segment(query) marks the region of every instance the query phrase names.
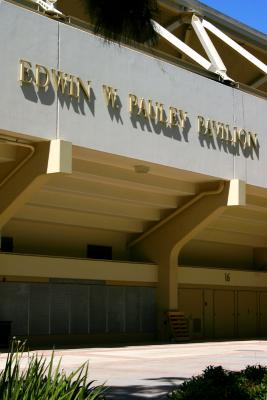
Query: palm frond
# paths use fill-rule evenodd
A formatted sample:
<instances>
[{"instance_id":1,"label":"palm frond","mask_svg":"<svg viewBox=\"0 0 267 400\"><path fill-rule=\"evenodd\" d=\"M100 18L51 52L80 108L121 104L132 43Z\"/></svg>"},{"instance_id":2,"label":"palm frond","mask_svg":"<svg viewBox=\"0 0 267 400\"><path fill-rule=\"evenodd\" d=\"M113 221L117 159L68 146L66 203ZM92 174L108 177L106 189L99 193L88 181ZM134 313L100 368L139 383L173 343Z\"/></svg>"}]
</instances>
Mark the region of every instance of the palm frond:
<instances>
[{"instance_id":1,"label":"palm frond","mask_svg":"<svg viewBox=\"0 0 267 400\"><path fill-rule=\"evenodd\" d=\"M108 41L112 40L130 44L134 42L145 43L152 45L156 44L157 40L157 35L154 30L151 21L158 12L157 1L155 0L136 0L132 1L122 0L115 0L111 1L107 0L84 0L87 6L91 21L94 26L95 33L100 34Z\"/></svg>"}]
</instances>

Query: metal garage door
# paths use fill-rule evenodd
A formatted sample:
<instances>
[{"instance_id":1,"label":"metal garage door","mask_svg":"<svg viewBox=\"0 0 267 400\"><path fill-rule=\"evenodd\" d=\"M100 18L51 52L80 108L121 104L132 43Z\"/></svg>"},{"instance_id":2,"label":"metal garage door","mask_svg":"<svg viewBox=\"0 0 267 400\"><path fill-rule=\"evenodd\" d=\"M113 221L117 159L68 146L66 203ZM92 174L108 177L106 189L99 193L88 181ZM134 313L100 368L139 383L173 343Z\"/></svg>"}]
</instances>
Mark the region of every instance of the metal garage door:
<instances>
[{"instance_id":1,"label":"metal garage door","mask_svg":"<svg viewBox=\"0 0 267 400\"><path fill-rule=\"evenodd\" d=\"M267 292L261 292L259 295L259 299L260 317L260 335L266 337L267 335Z\"/></svg>"},{"instance_id":2,"label":"metal garage door","mask_svg":"<svg viewBox=\"0 0 267 400\"><path fill-rule=\"evenodd\" d=\"M102 284L50 283L20 283L0 282L0 320L12 320L12 335L38 335L61 334L65 335L72 334L138 332L154 333L156 329L156 288L148 287L114 286Z\"/></svg>"},{"instance_id":3,"label":"metal garage door","mask_svg":"<svg viewBox=\"0 0 267 400\"><path fill-rule=\"evenodd\" d=\"M204 312L204 337L207 338L213 338L214 334L214 320L213 322L214 316L213 293L213 289L204 289L204 296L203 300Z\"/></svg>"},{"instance_id":4,"label":"metal garage door","mask_svg":"<svg viewBox=\"0 0 267 400\"><path fill-rule=\"evenodd\" d=\"M238 337L255 337L257 334L257 319L258 315L257 308L257 293L253 291L238 291L238 312L237 316L238 330Z\"/></svg>"},{"instance_id":5,"label":"metal garage door","mask_svg":"<svg viewBox=\"0 0 267 400\"><path fill-rule=\"evenodd\" d=\"M234 337L235 329L235 298L234 291L230 290L214 290L214 336L217 338L229 338Z\"/></svg>"},{"instance_id":6,"label":"metal garage door","mask_svg":"<svg viewBox=\"0 0 267 400\"><path fill-rule=\"evenodd\" d=\"M179 289L178 293L178 297L179 301L178 304L179 310L183 311L188 318L190 323L190 336L193 338L199 338L203 337L203 302L202 289L188 289L182 288L184 289Z\"/></svg>"}]
</instances>

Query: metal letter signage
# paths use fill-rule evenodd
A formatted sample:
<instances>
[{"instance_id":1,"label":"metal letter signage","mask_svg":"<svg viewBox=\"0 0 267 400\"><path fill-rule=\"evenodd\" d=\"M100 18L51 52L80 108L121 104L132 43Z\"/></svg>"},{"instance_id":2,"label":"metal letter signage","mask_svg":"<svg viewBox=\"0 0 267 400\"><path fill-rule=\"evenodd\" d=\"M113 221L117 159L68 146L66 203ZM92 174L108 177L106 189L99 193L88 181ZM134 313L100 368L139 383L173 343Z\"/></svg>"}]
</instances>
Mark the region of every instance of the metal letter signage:
<instances>
[{"instance_id":1,"label":"metal letter signage","mask_svg":"<svg viewBox=\"0 0 267 400\"><path fill-rule=\"evenodd\" d=\"M40 90L46 91L50 85L58 92L65 96L69 96L75 99L79 99L82 94L86 100L90 101L91 85L91 81L84 81L79 77L66 72L47 67L43 65L37 64L33 67L33 64L27 60L21 59L19 62L19 79L20 85L35 85ZM134 117L150 120L157 124L163 124L164 127L171 128L184 129L189 118L188 113L175 105L171 105L166 107L163 103L142 97L139 98L136 94L130 93L128 96L128 101L129 113ZM257 134L243 128L237 127L199 115L196 122L197 126L197 131L200 137L207 140L217 140L233 147L239 146L244 150L253 150L257 152L259 148L259 144ZM110 86L103 84L102 88L105 102L107 107L111 107L115 110L119 109L119 101L118 90Z\"/></svg>"}]
</instances>

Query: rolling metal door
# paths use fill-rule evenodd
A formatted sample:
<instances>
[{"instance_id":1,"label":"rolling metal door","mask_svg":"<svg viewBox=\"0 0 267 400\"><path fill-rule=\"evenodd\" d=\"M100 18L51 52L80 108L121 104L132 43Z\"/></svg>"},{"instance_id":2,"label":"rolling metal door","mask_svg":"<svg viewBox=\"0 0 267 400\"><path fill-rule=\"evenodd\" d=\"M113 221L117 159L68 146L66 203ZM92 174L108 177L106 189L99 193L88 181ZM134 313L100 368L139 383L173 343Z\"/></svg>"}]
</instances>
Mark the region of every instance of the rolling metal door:
<instances>
[{"instance_id":1,"label":"rolling metal door","mask_svg":"<svg viewBox=\"0 0 267 400\"><path fill-rule=\"evenodd\" d=\"M235 295L234 291L228 290L214 290L214 336L217 338L230 338L234 337L235 331Z\"/></svg>"},{"instance_id":2,"label":"rolling metal door","mask_svg":"<svg viewBox=\"0 0 267 400\"><path fill-rule=\"evenodd\" d=\"M28 335L29 327L29 284L23 283L16 283L6 282L0 284L0 320L12 321L12 325L11 329L12 335Z\"/></svg>"},{"instance_id":3,"label":"rolling metal door","mask_svg":"<svg viewBox=\"0 0 267 400\"><path fill-rule=\"evenodd\" d=\"M255 337L257 334L257 320L258 316L257 307L257 293L253 291L238 291L238 312L237 316L238 330L238 336L243 338L248 337Z\"/></svg>"},{"instance_id":4,"label":"rolling metal door","mask_svg":"<svg viewBox=\"0 0 267 400\"><path fill-rule=\"evenodd\" d=\"M267 292L260 292L259 295L259 300L260 318L260 332L261 336L266 337L267 337Z\"/></svg>"},{"instance_id":5,"label":"rolling metal door","mask_svg":"<svg viewBox=\"0 0 267 400\"><path fill-rule=\"evenodd\" d=\"M31 284L30 287L30 296L29 319L29 335L48 335L50 332L50 286L47 284Z\"/></svg>"},{"instance_id":6,"label":"rolling metal door","mask_svg":"<svg viewBox=\"0 0 267 400\"><path fill-rule=\"evenodd\" d=\"M184 312L189 321L190 327L190 336L193 338L199 338L203 337L203 293L202 289L178 289L179 300L178 305L179 311Z\"/></svg>"},{"instance_id":7,"label":"rolling metal door","mask_svg":"<svg viewBox=\"0 0 267 400\"><path fill-rule=\"evenodd\" d=\"M102 284L58 283L22 283L0 282L0 320L12 321L12 335L47 335L51 334L60 335L98 333L156 332L156 294L155 288L146 287L115 286Z\"/></svg>"},{"instance_id":8,"label":"rolling metal door","mask_svg":"<svg viewBox=\"0 0 267 400\"><path fill-rule=\"evenodd\" d=\"M207 338L213 338L214 334L214 323L213 319L214 315L213 294L213 290L211 289L204 289L204 296L203 300L204 312L204 337Z\"/></svg>"}]
</instances>

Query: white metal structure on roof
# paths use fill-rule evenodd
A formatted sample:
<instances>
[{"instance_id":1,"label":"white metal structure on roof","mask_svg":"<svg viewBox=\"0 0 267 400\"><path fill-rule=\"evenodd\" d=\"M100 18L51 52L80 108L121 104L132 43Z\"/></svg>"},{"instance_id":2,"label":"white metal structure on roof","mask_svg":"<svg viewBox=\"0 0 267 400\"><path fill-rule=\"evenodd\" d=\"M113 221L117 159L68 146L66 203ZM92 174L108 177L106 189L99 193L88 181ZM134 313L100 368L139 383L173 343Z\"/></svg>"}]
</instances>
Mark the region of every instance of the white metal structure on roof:
<instances>
[{"instance_id":1,"label":"white metal structure on roof","mask_svg":"<svg viewBox=\"0 0 267 400\"><path fill-rule=\"evenodd\" d=\"M42 7L43 10L48 13L54 15L63 15L63 13L55 8L55 3L58 1L56 0L31 0L32 2L37 4Z\"/></svg>"},{"instance_id":2,"label":"white metal structure on roof","mask_svg":"<svg viewBox=\"0 0 267 400\"><path fill-rule=\"evenodd\" d=\"M210 32L221 40L264 73L264 75L252 82L250 86L257 88L267 81L267 65L256 57L210 22L205 19L197 12L191 8L187 8L187 11L178 19L166 27L164 27L155 21L152 21L156 32L182 53L190 58L205 69L214 73L218 76L220 80L234 84L234 80L228 76L227 69L218 51L212 41L207 31ZM191 25L207 55L207 59L201 55L186 43L174 35L172 32L183 24L187 24ZM56 9L55 6L57 0L31 0L32 2L37 4L48 14L56 16L63 16L62 12ZM185 0L184 3L186 7L196 3ZM191 32L187 29L187 35Z\"/></svg>"},{"instance_id":3,"label":"white metal structure on roof","mask_svg":"<svg viewBox=\"0 0 267 400\"><path fill-rule=\"evenodd\" d=\"M216 74L225 81L234 82L227 74L227 69L208 34L207 30L211 32L221 40L267 75L267 65L265 64L216 27L211 23L192 12L190 23L199 39L207 55L209 60L206 59L185 43L170 32L188 21L181 19L165 28L155 21L153 21L154 28L156 32L179 50L204 68ZM258 85L256 81L254 85ZM265 75L263 78L265 82Z\"/></svg>"}]
</instances>

